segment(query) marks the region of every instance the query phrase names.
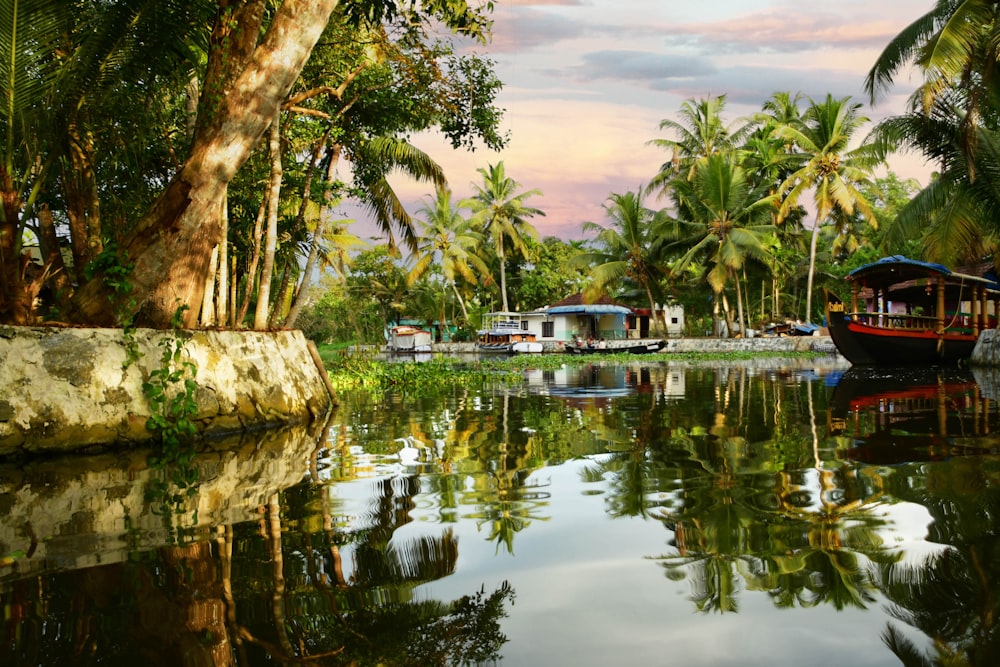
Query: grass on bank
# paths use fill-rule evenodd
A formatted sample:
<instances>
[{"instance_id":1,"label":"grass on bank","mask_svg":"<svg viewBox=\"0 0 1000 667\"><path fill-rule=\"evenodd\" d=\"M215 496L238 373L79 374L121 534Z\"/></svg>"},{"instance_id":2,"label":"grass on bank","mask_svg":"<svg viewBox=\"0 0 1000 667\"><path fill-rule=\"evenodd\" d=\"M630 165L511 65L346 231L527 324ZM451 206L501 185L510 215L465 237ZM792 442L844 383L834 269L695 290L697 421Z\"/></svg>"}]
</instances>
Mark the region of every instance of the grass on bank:
<instances>
[{"instance_id":1,"label":"grass on bank","mask_svg":"<svg viewBox=\"0 0 1000 667\"><path fill-rule=\"evenodd\" d=\"M764 358L816 358L824 355L816 352L759 352L737 351L721 353L658 353L638 356L627 352L606 354L596 357L589 355L552 354L488 357L472 361L436 355L430 361L388 361L379 359L375 351L357 352L334 346L321 345L318 350L335 388L357 387L378 388L415 386L445 382L451 383L480 382L485 379L500 380L514 384L522 381L524 370L547 370L598 363L627 363L666 364L673 362L696 362L740 361Z\"/></svg>"}]
</instances>

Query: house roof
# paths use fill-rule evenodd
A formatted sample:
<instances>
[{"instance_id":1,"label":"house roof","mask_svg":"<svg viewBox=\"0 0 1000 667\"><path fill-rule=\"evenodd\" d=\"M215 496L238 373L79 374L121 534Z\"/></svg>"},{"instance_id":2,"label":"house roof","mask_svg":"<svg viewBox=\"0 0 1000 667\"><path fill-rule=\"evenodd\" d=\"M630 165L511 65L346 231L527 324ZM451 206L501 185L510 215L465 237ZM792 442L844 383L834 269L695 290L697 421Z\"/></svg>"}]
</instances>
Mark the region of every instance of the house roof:
<instances>
[{"instance_id":1,"label":"house roof","mask_svg":"<svg viewBox=\"0 0 1000 667\"><path fill-rule=\"evenodd\" d=\"M578 305L554 306L547 308L548 314L630 314L634 311L627 307L610 304L582 304Z\"/></svg>"},{"instance_id":2,"label":"house roof","mask_svg":"<svg viewBox=\"0 0 1000 667\"><path fill-rule=\"evenodd\" d=\"M617 304L608 297L603 296L591 302L586 302L582 293L577 293L567 297L545 309L548 314L630 314L634 311L626 306Z\"/></svg>"}]
</instances>

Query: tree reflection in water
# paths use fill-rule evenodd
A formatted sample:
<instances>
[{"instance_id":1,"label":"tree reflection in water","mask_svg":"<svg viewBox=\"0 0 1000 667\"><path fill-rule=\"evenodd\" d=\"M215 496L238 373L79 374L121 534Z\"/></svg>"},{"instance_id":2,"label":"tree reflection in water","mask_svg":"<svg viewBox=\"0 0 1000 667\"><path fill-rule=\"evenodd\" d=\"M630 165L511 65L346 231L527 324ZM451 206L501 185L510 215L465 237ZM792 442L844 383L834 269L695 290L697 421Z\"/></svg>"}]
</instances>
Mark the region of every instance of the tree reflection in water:
<instances>
[{"instance_id":1,"label":"tree reflection in water","mask_svg":"<svg viewBox=\"0 0 1000 667\"><path fill-rule=\"evenodd\" d=\"M506 582L488 592L475 572L558 578L562 573L577 586L581 567L605 567L609 577L645 557L691 597L680 606L697 617L731 615L759 599L801 627L811 624L817 606L878 619L874 631L905 665L997 665L1000 564L1000 465L995 406L968 377L934 371L929 379L847 373L834 388L797 368L702 364L679 370L669 363L645 363L530 372L522 386L489 381L478 387L445 383L408 392L345 393L326 448L313 456L308 480L262 498L257 521L222 525L205 539L134 554L130 562L14 581L0 588L11 631L0 647L22 664L80 663L88 656L155 663L198 656L204 663L441 664L497 660L507 639L500 627L515 594ZM928 540L942 549L920 562L906 552L892 523L902 503L925 507L933 519ZM557 540L585 546L610 534L649 533L654 541L598 550L600 562L560 550ZM458 536L466 562L476 552L468 594L450 602L425 597L462 579ZM566 610L616 631L635 621L610 621L603 602L594 611ZM531 619L561 614L555 603Z\"/></svg>"},{"instance_id":2,"label":"tree reflection in water","mask_svg":"<svg viewBox=\"0 0 1000 667\"><path fill-rule=\"evenodd\" d=\"M499 626L515 593L505 581L490 593L484 587L450 602L416 598L416 587L454 573L459 544L449 528L439 535L400 539L395 532L411 520L409 513L420 484L415 475L376 480L367 511L352 529L345 529L325 501L326 486L309 480L266 498L259 508L259 521L226 525L212 531L215 539L180 532L174 536L177 544L135 554L127 561L8 582L0 591L0 606L6 610L6 631L0 645L1 663L15 665L98 664L201 665L315 664L334 665L438 665L496 661L506 638ZM350 568L345 568L341 550L350 549Z\"/></svg>"}]
</instances>

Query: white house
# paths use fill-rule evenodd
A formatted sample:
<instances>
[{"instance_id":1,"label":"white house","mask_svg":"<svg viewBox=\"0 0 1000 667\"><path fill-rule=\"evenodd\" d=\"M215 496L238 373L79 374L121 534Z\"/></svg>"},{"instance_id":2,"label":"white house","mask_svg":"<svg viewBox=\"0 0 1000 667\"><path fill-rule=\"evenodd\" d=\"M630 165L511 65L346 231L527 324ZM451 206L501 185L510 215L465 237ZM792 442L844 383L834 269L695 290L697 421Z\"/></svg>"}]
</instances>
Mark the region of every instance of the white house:
<instances>
[{"instance_id":1,"label":"white house","mask_svg":"<svg viewBox=\"0 0 1000 667\"><path fill-rule=\"evenodd\" d=\"M533 333L540 342L566 342L578 337L611 340L650 338L650 309L634 309L617 304L606 298L601 299L594 303L584 303L582 295L578 293L545 308L520 314L522 327ZM667 335L671 337L681 337L684 325L682 306L665 306L664 317L667 324Z\"/></svg>"}]
</instances>

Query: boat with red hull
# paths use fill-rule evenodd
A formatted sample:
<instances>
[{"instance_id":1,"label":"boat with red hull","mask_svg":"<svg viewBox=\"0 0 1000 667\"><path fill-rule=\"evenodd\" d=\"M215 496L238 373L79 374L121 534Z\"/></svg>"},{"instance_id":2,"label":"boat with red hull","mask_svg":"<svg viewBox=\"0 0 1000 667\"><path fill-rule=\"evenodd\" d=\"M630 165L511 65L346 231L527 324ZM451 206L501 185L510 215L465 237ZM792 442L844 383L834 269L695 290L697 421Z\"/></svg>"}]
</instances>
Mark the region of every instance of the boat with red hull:
<instances>
[{"instance_id":1,"label":"boat with red hull","mask_svg":"<svg viewBox=\"0 0 1000 667\"><path fill-rule=\"evenodd\" d=\"M994 279L952 270L942 265L893 256L855 269L846 278L851 290L850 302L846 302L827 289L825 311L830 335L839 352L854 365L949 365L958 363L971 356L980 332L996 326L1000 295L1000 287Z\"/></svg>"}]
</instances>

